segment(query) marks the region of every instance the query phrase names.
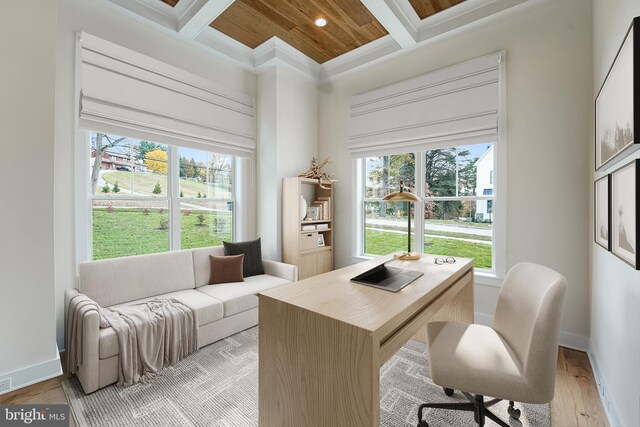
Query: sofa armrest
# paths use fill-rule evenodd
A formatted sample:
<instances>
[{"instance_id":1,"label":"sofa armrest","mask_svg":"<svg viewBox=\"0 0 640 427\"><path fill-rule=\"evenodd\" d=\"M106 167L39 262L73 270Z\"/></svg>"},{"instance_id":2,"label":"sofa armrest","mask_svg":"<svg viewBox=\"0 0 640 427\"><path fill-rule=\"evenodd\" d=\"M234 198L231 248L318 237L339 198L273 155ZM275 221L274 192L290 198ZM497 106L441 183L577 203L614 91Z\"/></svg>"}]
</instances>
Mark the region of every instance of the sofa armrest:
<instances>
[{"instance_id":1,"label":"sofa armrest","mask_svg":"<svg viewBox=\"0 0 640 427\"><path fill-rule=\"evenodd\" d=\"M298 279L298 270L297 266L292 265L274 261L267 260L263 260L263 266L266 274L288 280L295 283Z\"/></svg>"},{"instance_id":2,"label":"sofa armrest","mask_svg":"<svg viewBox=\"0 0 640 427\"><path fill-rule=\"evenodd\" d=\"M82 363L78 368L76 374L80 382L85 393L91 393L99 388L99 348L100 326L100 316L97 311L93 310L85 313L82 319L82 333L80 338L82 341ZM76 289L67 289L65 292L65 351L74 351L68 347L67 324L69 317L69 304L72 298L82 294Z\"/></svg>"}]
</instances>

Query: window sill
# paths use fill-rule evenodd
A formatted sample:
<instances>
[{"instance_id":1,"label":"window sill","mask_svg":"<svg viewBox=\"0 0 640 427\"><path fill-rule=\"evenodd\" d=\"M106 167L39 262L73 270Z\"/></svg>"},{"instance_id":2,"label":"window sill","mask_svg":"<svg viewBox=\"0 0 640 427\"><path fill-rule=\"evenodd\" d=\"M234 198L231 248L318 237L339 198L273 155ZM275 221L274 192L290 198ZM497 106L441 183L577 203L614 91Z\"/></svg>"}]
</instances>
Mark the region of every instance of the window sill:
<instances>
[{"instance_id":1,"label":"window sill","mask_svg":"<svg viewBox=\"0 0 640 427\"><path fill-rule=\"evenodd\" d=\"M475 270L474 275L474 283L480 285L500 288L502 287L503 279L499 278L495 273L484 271ZM374 259L377 257L371 256L359 255L361 256L352 256L351 260L351 264L354 264Z\"/></svg>"}]
</instances>

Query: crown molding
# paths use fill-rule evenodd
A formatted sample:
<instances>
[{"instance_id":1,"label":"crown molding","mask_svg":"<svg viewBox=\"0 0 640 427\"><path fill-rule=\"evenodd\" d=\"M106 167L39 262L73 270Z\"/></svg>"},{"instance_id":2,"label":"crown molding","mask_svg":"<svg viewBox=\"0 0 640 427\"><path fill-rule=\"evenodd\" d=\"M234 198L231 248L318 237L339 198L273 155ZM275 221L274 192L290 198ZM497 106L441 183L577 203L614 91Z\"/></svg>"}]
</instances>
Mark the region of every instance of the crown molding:
<instances>
[{"instance_id":1,"label":"crown molding","mask_svg":"<svg viewBox=\"0 0 640 427\"><path fill-rule=\"evenodd\" d=\"M363 66L374 63L394 53L404 50L391 35L383 37L326 62L320 65L319 81L329 80L338 76L346 72L358 69Z\"/></svg>"},{"instance_id":2,"label":"crown molding","mask_svg":"<svg viewBox=\"0 0 640 427\"><path fill-rule=\"evenodd\" d=\"M498 13L530 0L466 0L464 2L422 20L417 27L418 39L419 43L487 17Z\"/></svg>"},{"instance_id":3,"label":"crown molding","mask_svg":"<svg viewBox=\"0 0 640 427\"><path fill-rule=\"evenodd\" d=\"M178 25L173 8L161 1L157 0L107 0L112 3L119 6L133 14L144 18L170 30L177 31Z\"/></svg>"},{"instance_id":4,"label":"crown molding","mask_svg":"<svg viewBox=\"0 0 640 427\"><path fill-rule=\"evenodd\" d=\"M244 69L250 71L255 72L254 57L253 49L246 46L232 38L216 30L211 27L207 27L196 36L193 40L199 44L207 48L208 51L223 59L230 60Z\"/></svg>"},{"instance_id":5,"label":"crown molding","mask_svg":"<svg viewBox=\"0 0 640 427\"><path fill-rule=\"evenodd\" d=\"M274 36L257 47L253 51L255 69L259 72L263 69L278 64L290 66L317 81L320 77L320 71L321 65L301 52L280 39Z\"/></svg>"}]
</instances>

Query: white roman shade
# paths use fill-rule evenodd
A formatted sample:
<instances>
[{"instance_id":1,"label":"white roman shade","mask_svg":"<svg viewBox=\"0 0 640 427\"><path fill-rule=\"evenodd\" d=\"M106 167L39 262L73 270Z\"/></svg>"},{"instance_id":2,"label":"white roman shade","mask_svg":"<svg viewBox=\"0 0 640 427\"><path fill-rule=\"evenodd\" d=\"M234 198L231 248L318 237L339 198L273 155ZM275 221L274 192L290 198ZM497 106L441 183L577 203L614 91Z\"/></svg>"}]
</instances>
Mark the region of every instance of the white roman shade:
<instances>
[{"instance_id":1,"label":"white roman shade","mask_svg":"<svg viewBox=\"0 0 640 427\"><path fill-rule=\"evenodd\" d=\"M496 141L498 129L499 71L502 54L496 53L433 72L352 97L350 113L348 148L353 158L360 158L374 156Z\"/></svg>"},{"instance_id":2,"label":"white roman shade","mask_svg":"<svg viewBox=\"0 0 640 427\"><path fill-rule=\"evenodd\" d=\"M80 107L79 126L84 129L131 137L156 142L251 158L255 150L255 110L253 97L226 87L149 57L83 32L79 37L81 61L79 81L80 87Z\"/></svg>"}]
</instances>

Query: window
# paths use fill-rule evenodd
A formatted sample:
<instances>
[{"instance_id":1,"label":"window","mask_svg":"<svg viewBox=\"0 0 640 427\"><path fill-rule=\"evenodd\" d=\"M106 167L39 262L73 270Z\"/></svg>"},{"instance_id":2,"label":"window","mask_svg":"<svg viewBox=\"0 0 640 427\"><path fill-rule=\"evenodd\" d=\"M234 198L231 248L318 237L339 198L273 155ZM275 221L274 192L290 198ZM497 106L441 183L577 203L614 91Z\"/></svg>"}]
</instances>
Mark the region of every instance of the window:
<instances>
[{"instance_id":1,"label":"window","mask_svg":"<svg viewBox=\"0 0 640 427\"><path fill-rule=\"evenodd\" d=\"M225 241L233 240L234 222L233 157L197 150L176 147L124 137L92 132L89 165L91 220L91 259L101 259L218 245Z\"/></svg>"},{"instance_id":2,"label":"window","mask_svg":"<svg viewBox=\"0 0 640 427\"><path fill-rule=\"evenodd\" d=\"M363 164L363 255L382 255L407 249L407 203L382 202L382 198L389 193L398 190L400 180L416 194L422 194L421 202L413 204L412 237L412 249L422 252L448 256L474 258L476 267L482 270L494 271L493 205L495 198L493 188L494 155L493 144L474 145L368 158L362 160ZM415 233L420 229L424 233Z\"/></svg>"}]
</instances>

